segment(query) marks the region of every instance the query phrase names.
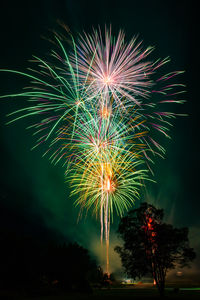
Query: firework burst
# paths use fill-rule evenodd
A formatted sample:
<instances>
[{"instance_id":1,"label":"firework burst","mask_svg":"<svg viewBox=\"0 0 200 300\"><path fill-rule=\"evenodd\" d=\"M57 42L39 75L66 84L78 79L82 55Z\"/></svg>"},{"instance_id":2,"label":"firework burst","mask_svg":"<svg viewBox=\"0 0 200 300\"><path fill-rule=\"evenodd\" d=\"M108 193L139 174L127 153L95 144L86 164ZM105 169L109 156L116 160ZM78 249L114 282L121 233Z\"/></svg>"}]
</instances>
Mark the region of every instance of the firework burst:
<instances>
[{"instance_id":1,"label":"firework burst","mask_svg":"<svg viewBox=\"0 0 200 300\"><path fill-rule=\"evenodd\" d=\"M137 38L133 38L128 44L125 40L125 34L121 29L116 37L112 36L111 29L105 29L105 35L99 30L94 30L92 34L85 33L75 41L69 30L67 34L71 37L71 50L67 51L69 42L65 48L65 40L56 33L54 37L54 48L51 52L50 61L33 56L34 68L30 68L28 73L10 70L0 70L24 76L30 79L30 86L20 93L7 95L0 98L12 97L25 97L31 105L11 113L11 123L26 117L40 116L40 121L32 124L28 127L34 129L34 135L39 135L35 147L43 143L49 143L44 155L49 155L51 161L56 164L62 160L66 171L67 180L71 182L72 190L71 194L76 197L75 203L83 209L92 209L95 214L99 216L101 224L101 242L105 236L107 251L107 270L109 274L109 262L108 255L110 224L115 209L120 217L133 205L134 201L139 198L141 188L146 180L149 180L148 169L151 170L150 163L156 154L164 156L165 150L154 137L154 129L169 138L170 119L177 116L166 109L168 103L184 103L179 97L184 91L184 85L175 83L174 80L182 71L173 72L160 76L160 70L169 62L169 58L159 59L155 62L149 59L149 55L153 51L153 47L144 48Z\"/></svg>"}]
</instances>

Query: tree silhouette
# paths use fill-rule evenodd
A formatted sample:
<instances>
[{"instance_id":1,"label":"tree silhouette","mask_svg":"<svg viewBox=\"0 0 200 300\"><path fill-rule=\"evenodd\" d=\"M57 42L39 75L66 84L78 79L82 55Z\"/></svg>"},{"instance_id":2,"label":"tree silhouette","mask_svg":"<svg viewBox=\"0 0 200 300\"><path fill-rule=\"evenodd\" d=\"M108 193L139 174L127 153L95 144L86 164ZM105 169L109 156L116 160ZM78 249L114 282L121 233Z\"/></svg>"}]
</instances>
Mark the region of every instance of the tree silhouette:
<instances>
[{"instance_id":1,"label":"tree silhouette","mask_svg":"<svg viewBox=\"0 0 200 300\"><path fill-rule=\"evenodd\" d=\"M160 294L160 295L164 295L165 279L168 270L175 268L178 264L181 267L188 266L191 261L195 258L195 253L193 249L189 247L188 232L188 228L175 228L170 224L163 223L163 218L164 214L162 209L158 209L153 206L143 202L138 209L131 210L126 217L122 218L118 228L118 232L124 242L123 247L117 246L114 250L119 253L123 265L128 275L135 279L136 278L140 278L146 275L152 275L155 281Z\"/></svg>"},{"instance_id":2,"label":"tree silhouette","mask_svg":"<svg viewBox=\"0 0 200 300\"><path fill-rule=\"evenodd\" d=\"M63 288L69 289L90 290L89 284L92 280L91 276L98 271L96 263L90 257L88 250L84 248L76 243L64 244L57 246L49 247L45 261L45 271L46 275L50 282L58 282L59 286Z\"/></svg>"}]
</instances>

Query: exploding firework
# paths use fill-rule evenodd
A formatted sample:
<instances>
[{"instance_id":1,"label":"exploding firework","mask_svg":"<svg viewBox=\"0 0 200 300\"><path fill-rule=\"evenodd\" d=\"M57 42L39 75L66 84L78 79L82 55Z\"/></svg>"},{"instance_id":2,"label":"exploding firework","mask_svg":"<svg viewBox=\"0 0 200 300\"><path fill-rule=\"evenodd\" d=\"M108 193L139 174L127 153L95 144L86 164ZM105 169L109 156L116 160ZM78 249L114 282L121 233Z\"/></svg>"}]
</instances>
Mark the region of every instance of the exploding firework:
<instances>
[{"instance_id":1,"label":"exploding firework","mask_svg":"<svg viewBox=\"0 0 200 300\"><path fill-rule=\"evenodd\" d=\"M58 49L52 49L50 62L45 59L34 57L32 61L36 66L27 73L10 70L1 70L30 78L31 84L22 92L0 97L24 97L31 102L29 106L18 110L10 114L12 118L11 123L23 118L37 115L41 117L40 121L32 124L28 127L35 129L35 135L39 135L35 147L43 143L48 143L47 148L44 155L49 155L51 161L55 164L63 160L67 178L73 188L71 194L76 196L75 204L85 209L91 209L99 216L101 225L101 242L105 236L107 252L107 273L109 273L109 262L108 255L110 224L114 209L120 217L128 210L140 194L140 190L146 180L149 180L148 169L151 170L150 163L155 155L165 155L165 150L154 137L154 129L169 138L170 119L177 116L165 109L168 103L181 103L185 101L177 98L178 94L182 94L184 85L174 83L174 79L181 71L172 72L165 75L158 75L170 58L160 59L154 62L149 59L149 55L153 51L153 47L144 48L134 37L128 44L125 40L124 32L120 31L116 38L105 27L105 35L100 30L94 30L92 34L84 34L75 41L71 33L67 33L71 38L71 50L67 51L70 45L65 46L65 41L56 33L54 37Z\"/></svg>"},{"instance_id":2,"label":"exploding firework","mask_svg":"<svg viewBox=\"0 0 200 300\"><path fill-rule=\"evenodd\" d=\"M125 40L125 35L123 31L119 31L118 36L114 37L111 33L111 27L108 31L105 27L105 35L102 34L101 30L93 30L92 34L84 34L78 39L76 57L73 53L70 57L71 65L77 67L80 78L85 84L85 77L88 83L87 93L90 99L94 98L92 103L97 103L105 116L109 113L110 108L120 107L121 113L123 119L127 118L133 121L130 125L135 127L134 120L144 130L150 132L155 130L170 138L169 134L170 120L177 115L166 110L166 103L182 103L185 101L176 97L184 93L184 85L180 84L174 83L173 79L184 71L176 71L160 76L161 68L171 61L169 57L153 61L149 59L149 55L154 49L154 47L143 48L142 42L138 42L136 37L132 39L128 44ZM147 134L141 138L141 142L146 145L153 155L157 154L162 155L165 153L165 149L160 145L159 141L155 140L154 134ZM146 159L151 161L151 155L144 150L144 155ZM139 124L137 118L141 118Z\"/></svg>"},{"instance_id":3,"label":"exploding firework","mask_svg":"<svg viewBox=\"0 0 200 300\"><path fill-rule=\"evenodd\" d=\"M103 161L96 161L91 164L87 163L82 166L78 166L73 171L74 173L71 178L72 190L72 195L79 195L75 203L85 209L93 209L94 213L99 214L101 225L101 243L103 239L103 230L107 246L108 248L109 242L110 222L114 209L116 210L118 215L122 216L124 212L128 210L135 201L137 199L139 199L139 192L144 180L148 179L147 170L141 168L142 161L131 159L129 155L124 155L118 152L114 154L107 162ZM107 259L107 272L109 272L108 263L108 256Z\"/></svg>"},{"instance_id":4,"label":"exploding firework","mask_svg":"<svg viewBox=\"0 0 200 300\"><path fill-rule=\"evenodd\" d=\"M124 108L123 101L124 98L131 99L134 103L139 104L138 97L146 97L148 91L152 84L152 83L148 76L152 73L152 63L148 62L144 60L152 50L152 46L142 51L141 42L138 44L135 37L127 44L125 41L125 35L121 30L116 39L112 37L111 30L105 30L105 37L102 37L101 31L94 31L93 35L85 34L79 38L77 49L78 49L78 67L81 80L85 80L86 76L89 85L88 92L92 97L97 97L101 99L101 105L107 105L110 101L112 95L116 105L120 105ZM76 57L71 56L72 64L77 64Z\"/></svg>"}]
</instances>

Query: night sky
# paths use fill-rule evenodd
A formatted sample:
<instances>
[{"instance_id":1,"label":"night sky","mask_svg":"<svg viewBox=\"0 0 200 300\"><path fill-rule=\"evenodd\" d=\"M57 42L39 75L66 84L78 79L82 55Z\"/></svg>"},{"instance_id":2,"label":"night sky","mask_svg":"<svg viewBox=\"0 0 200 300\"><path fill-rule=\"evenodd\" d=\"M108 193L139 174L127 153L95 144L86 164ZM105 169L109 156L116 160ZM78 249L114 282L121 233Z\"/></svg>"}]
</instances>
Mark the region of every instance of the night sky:
<instances>
[{"instance_id":1,"label":"night sky","mask_svg":"<svg viewBox=\"0 0 200 300\"><path fill-rule=\"evenodd\" d=\"M190 228L191 245L195 248L197 253L200 249L200 234L199 169L199 134L197 121L199 98L198 46L198 11L194 1L137 1L133 0L113 1L98 1L70 0L63 1L44 0L40 1L6 1L0 8L1 53L0 58L0 68L13 69L23 71L31 65L28 61L33 54L43 58L49 50L49 44L41 37L47 35L49 30L58 29L57 20L61 20L68 25L74 34L83 30L87 31L98 25L112 24L113 32L117 33L120 28L124 29L128 40L135 34L139 34L139 39L144 40L144 46L153 45L157 48L150 57L154 58L170 56L169 71L185 70L179 81L187 85L187 92L184 97L188 101L183 105L174 105L171 110L175 112L187 113L189 117L180 117L175 120L171 132L172 140L162 139L162 143L167 150L166 160L157 160L154 168L156 183L148 186L147 194L142 201L149 201L164 209L166 213L166 221L170 222L177 226L186 226ZM1 100L0 106L1 162L0 225L2 234L11 232L23 235L29 235L38 239L52 239L59 242L66 241L76 241L88 249L101 260L98 255L99 237L99 224L90 213L77 222L79 210L73 206L73 199L69 198L69 187L64 181L64 169L58 166L51 165L47 158L41 158L46 146L30 151L35 141L31 131L24 129L30 124L29 119L19 121L6 127L7 114L26 105L25 100L19 99ZM28 83L25 79L15 75L2 73L0 94L20 92ZM192 270L197 271L200 267L198 257ZM116 235L111 233L111 241L115 247ZM118 222L116 218L111 231L115 232Z\"/></svg>"}]
</instances>

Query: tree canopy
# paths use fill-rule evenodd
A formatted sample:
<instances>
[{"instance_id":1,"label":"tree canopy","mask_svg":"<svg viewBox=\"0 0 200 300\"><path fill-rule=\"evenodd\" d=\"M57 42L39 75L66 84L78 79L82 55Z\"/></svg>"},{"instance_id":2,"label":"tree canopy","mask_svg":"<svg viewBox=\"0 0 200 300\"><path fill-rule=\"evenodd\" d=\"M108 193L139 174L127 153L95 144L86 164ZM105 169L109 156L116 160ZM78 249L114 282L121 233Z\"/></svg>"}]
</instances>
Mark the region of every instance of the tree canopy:
<instances>
[{"instance_id":1,"label":"tree canopy","mask_svg":"<svg viewBox=\"0 0 200 300\"><path fill-rule=\"evenodd\" d=\"M118 232L123 241L123 246L117 246L115 249L119 254L121 258L122 264L128 275L135 279L140 278L144 276L151 275L154 279L161 295L164 293L165 279L168 270L175 268L177 266L182 267L189 266L189 264L195 257L195 252L189 245L188 232L188 228L174 228L171 224L167 224L163 222L164 213L162 209L158 209L152 205L143 202L138 209L131 210L128 215L122 218L119 225Z\"/></svg>"}]
</instances>

